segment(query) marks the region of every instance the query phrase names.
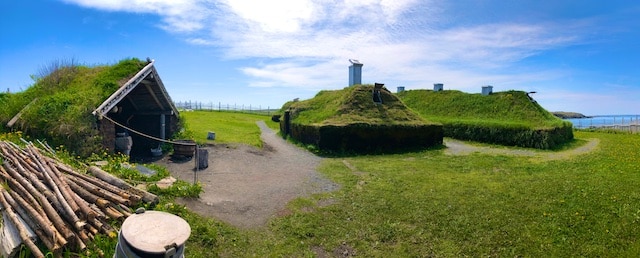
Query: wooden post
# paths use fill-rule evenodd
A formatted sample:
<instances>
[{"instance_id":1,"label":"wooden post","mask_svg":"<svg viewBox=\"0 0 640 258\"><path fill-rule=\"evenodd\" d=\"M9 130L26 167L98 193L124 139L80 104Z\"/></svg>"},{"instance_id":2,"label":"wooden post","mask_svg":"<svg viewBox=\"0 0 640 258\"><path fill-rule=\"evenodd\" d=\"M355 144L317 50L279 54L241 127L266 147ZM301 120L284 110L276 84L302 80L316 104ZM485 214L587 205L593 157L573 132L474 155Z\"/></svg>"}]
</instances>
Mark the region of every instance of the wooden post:
<instances>
[{"instance_id":1,"label":"wooden post","mask_svg":"<svg viewBox=\"0 0 640 258\"><path fill-rule=\"evenodd\" d=\"M284 119L283 121L284 125L284 129L283 136L285 137L290 134L290 112L288 109L284 114Z\"/></svg>"}]
</instances>

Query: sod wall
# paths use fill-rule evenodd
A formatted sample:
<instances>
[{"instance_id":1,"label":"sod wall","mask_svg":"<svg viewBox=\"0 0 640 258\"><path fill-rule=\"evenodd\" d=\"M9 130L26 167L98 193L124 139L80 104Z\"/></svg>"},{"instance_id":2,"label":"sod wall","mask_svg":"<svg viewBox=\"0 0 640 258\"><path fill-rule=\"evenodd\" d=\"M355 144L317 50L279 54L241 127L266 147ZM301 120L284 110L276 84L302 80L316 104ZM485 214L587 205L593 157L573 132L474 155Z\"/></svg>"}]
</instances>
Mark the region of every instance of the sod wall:
<instances>
[{"instance_id":1,"label":"sod wall","mask_svg":"<svg viewBox=\"0 0 640 258\"><path fill-rule=\"evenodd\" d=\"M443 125L435 124L411 125L393 125L357 123L345 125L305 125L292 123L290 129L290 136L302 143L316 145L320 150L327 151L340 151L362 153L394 152L415 149L421 149L442 144L443 132Z\"/></svg>"},{"instance_id":2,"label":"sod wall","mask_svg":"<svg viewBox=\"0 0 640 258\"><path fill-rule=\"evenodd\" d=\"M460 121L443 123L444 131L444 136L462 140L467 140L488 143L510 146L514 146L543 149L553 149L567 142L573 140L573 129L571 123L565 123L561 126L545 128L532 128L531 126L523 125L498 124L490 123L485 124Z\"/></svg>"}]
</instances>

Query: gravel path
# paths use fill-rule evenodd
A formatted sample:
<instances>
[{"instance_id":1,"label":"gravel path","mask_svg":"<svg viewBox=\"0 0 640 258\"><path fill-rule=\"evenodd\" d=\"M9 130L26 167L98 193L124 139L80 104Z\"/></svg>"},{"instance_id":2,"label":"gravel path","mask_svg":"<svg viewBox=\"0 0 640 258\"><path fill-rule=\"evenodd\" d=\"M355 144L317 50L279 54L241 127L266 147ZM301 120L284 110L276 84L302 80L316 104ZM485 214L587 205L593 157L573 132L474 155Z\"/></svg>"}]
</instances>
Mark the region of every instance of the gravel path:
<instances>
[{"instance_id":1,"label":"gravel path","mask_svg":"<svg viewBox=\"0 0 640 258\"><path fill-rule=\"evenodd\" d=\"M209 167L196 173L197 178L203 185L204 192L199 199L178 199L177 202L202 215L216 218L242 228L251 228L264 226L270 218L284 211L286 203L296 198L319 192L336 190L339 186L317 173L315 168L321 163L321 158L286 142L267 126L262 120L257 123L261 130L261 137L264 145L262 149L244 145L229 145L217 144L206 148L209 153ZM167 167L173 176L188 182L193 182L195 162L192 160L182 163L170 161L169 156L155 163Z\"/></svg>"}]
</instances>

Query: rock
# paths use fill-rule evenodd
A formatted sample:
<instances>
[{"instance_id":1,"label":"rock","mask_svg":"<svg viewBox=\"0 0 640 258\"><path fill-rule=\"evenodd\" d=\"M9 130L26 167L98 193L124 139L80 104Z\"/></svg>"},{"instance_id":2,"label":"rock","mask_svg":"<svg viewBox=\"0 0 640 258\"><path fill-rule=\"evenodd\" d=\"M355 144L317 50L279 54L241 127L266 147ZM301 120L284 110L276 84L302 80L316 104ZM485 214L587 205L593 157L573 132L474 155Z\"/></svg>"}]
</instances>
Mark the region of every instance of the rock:
<instances>
[{"instance_id":1,"label":"rock","mask_svg":"<svg viewBox=\"0 0 640 258\"><path fill-rule=\"evenodd\" d=\"M176 178L170 176L162 179L155 184L161 189L166 189L172 186L177 180Z\"/></svg>"},{"instance_id":2,"label":"rock","mask_svg":"<svg viewBox=\"0 0 640 258\"><path fill-rule=\"evenodd\" d=\"M102 167L108 165L108 161L97 161L93 163L95 164L93 165L99 166L97 167Z\"/></svg>"}]
</instances>

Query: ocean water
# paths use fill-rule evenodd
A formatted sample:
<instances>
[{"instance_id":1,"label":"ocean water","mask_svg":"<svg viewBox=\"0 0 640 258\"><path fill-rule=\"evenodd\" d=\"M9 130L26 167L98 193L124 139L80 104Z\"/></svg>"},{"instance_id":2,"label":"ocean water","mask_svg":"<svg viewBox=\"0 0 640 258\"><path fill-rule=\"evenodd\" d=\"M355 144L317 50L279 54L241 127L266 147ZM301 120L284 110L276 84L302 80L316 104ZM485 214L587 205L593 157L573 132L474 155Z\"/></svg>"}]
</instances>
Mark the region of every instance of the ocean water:
<instances>
[{"instance_id":1,"label":"ocean water","mask_svg":"<svg viewBox=\"0 0 640 258\"><path fill-rule=\"evenodd\" d=\"M587 118L571 119L564 119L567 121L571 122L575 128L585 128L617 126L634 125L640 125L640 115L603 115L601 116L595 116Z\"/></svg>"}]
</instances>

